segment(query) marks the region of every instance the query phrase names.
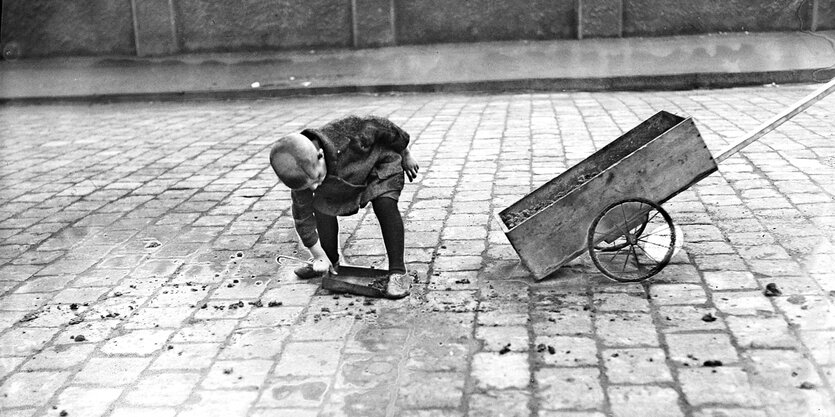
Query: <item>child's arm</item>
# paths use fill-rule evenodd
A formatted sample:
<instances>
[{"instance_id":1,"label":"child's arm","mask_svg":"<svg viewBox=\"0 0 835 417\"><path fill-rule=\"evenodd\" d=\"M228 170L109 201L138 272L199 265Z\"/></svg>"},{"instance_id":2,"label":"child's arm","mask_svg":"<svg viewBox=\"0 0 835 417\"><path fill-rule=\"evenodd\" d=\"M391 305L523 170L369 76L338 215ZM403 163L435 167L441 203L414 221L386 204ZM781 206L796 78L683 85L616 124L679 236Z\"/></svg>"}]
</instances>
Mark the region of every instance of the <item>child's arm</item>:
<instances>
[{"instance_id":1,"label":"child's arm","mask_svg":"<svg viewBox=\"0 0 835 417\"><path fill-rule=\"evenodd\" d=\"M410 135L394 123L385 118L372 116L371 119L377 129L376 140L391 148L400 154L402 158L402 168L411 182L415 179L419 170L419 166L417 162L411 154L408 147L410 143Z\"/></svg>"},{"instance_id":2,"label":"child's arm","mask_svg":"<svg viewBox=\"0 0 835 417\"><path fill-rule=\"evenodd\" d=\"M302 243L310 252L313 259L312 268L317 272L325 272L329 270L333 271L332 264L320 244L313 212L313 193L309 190L301 190L297 191L291 191L292 207L292 214L296 231Z\"/></svg>"},{"instance_id":3,"label":"child's arm","mask_svg":"<svg viewBox=\"0 0 835 417\"><path fill-rule=\"evenodd\" d=\"M315 244L308 248L313 258L312 265L313 270L319 273L330 272L336 276L336 272L331 262L324 251L318 239Z\"/></svg>"},{"instance_id":4,"label":"child's arm","mask_svg":"<svg viewBox=\"0 0 835 417\"><path fill-rule=\"evenodd\" d=\"M402 162L402 166L406 174L410 181L413 181L416 177L419 170L419 166L416 160L412 156L408 148L401 152Z\"/></svg>"}]
</instances>

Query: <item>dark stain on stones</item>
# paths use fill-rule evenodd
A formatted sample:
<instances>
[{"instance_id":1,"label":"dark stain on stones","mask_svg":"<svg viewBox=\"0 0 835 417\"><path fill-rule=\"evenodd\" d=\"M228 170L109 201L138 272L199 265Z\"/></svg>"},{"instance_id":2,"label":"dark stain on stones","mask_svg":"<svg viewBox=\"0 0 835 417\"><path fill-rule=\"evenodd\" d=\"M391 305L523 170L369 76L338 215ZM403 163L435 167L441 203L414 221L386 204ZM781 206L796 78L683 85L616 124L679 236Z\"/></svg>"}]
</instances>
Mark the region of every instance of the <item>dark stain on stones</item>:
<instances>
[{"instance_id":1,"label":"dark stain on stones","mask_svg":"<svg viewBox=\"0 0 835 417\"><path fill-rule=\"evenodd\" d=\"M287 398L295 392L299 392L306 401L315 401L320 399L327 389L327 384L323 382L309 382L296 385L286 385L279 387L273 388L272 393L274 399L279 400L283 400Z\"/></svg>"}]
</instances>

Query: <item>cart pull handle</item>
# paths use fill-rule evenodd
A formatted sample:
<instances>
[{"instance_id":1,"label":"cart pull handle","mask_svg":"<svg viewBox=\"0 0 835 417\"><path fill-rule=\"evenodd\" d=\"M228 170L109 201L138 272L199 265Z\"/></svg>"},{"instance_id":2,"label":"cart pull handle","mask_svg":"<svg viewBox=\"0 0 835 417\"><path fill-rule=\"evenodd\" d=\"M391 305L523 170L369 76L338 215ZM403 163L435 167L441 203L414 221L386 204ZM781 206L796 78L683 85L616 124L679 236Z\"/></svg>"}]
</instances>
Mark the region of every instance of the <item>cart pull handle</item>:
<instances>
[{"instance_id":1,"label":"cart pull handle","mask_svg":"<svg viewBox=\"0 0 835 417\"><path fill-rule=\"evenodd\" d=\"M824 98L835 90L835 77L825 85L767 121L762 124L754 131L748 133L739 139L737 143L729 147L718 155L715 159L716 163L720 163L751 143L757 140L807 108Z\"/></svg>"}]
</instances>

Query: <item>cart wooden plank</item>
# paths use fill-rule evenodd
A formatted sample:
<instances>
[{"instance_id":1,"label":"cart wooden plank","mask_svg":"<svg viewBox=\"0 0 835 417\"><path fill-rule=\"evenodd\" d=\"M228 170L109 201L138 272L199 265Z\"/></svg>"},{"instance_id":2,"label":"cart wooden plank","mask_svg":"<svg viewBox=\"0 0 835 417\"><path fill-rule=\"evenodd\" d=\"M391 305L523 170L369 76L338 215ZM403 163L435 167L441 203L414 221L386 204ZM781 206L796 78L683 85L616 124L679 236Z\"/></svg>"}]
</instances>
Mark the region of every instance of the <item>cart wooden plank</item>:
<instances>
[{"instance_id":1,"label":"cart wooden plank","mask_svg":"<svg viewBox=\"0 0 835 417\"><path fill-rule=\"evenodd\" d=\"M634 197L640 197L662 203L718 169L715 162L691 118L684 119L666 112L660 112L656 115L500 213L497 217L505 233L525 266L540 280L586 251L586 243L588 228L600 210L615 202ZM501 220L503 216L548 202L550 198L556 200L511 229ZM580 184L566 191L565 184ZM663 130L655 131L653 127L661 126ZM587 180L584 175L594 175ZM673 127L666 129L672 121Z\"/></svg>"}]
</instances>

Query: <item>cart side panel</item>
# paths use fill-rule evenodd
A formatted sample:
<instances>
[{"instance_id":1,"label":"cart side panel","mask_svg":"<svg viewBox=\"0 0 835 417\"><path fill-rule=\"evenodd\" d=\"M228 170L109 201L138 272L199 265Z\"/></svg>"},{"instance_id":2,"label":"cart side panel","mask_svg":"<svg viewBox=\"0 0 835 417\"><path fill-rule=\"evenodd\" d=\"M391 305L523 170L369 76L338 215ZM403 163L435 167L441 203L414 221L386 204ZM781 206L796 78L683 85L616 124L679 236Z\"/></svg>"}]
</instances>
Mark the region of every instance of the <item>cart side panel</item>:
<instances>
[{"instance_id":1,"label":"cart side panel","mask_svg":"<svg viewBox=\"0 0 835 417\"><path fill-rule=\"evenodd\" d=\"M576 188L546 208L507 232L508 238L523 262L537 278L543 278L571 260L585 252L588 228L596 216L609 205L628 198L639 197L659 202L667 200L716 170L717 166L692 120L687 119L610 167L599 175Z\"/></svg>"},{"instance_id":2,"label":"cart side panel","mask_svg":"<svg viewBox=\"0 0 835 417\"><path fill-rule=\"evenodd\" d=\"M566 194L571 190L640 148L644 146L655 138L684 121L684 118L664 111L660 111L582 161L535 190L503 211L502 214L515 212L531 207L537 207L544 202L553 201L555 195Z\"/></svg>"}]
</instances>

